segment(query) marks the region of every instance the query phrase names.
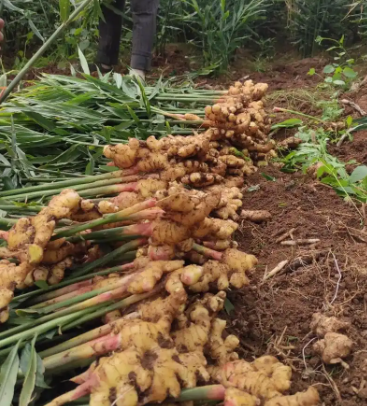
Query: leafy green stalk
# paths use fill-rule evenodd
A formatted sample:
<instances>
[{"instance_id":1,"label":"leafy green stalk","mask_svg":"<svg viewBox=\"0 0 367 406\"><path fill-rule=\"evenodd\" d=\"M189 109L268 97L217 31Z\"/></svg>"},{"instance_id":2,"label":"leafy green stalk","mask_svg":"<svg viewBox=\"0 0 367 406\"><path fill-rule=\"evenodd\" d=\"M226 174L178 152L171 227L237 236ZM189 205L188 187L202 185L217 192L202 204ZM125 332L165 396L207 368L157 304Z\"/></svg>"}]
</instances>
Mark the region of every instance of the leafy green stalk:
<instances>
[{"instance_id":1,"label":"leafy green stalk","mask_svg":"<svg viewBox=\"0 0 367 406\"><path fill-rule=\"evenodd\" d=\"M78 6L65 22L61 24L58 28L25 65L5 90L3 94L0 97L0 104L3 103L20 82L29 70L34 64L52 44L63 32L74 19L77 18L81 11L82 11L94 0L86 0Z\"/></svg>"}]
</instances>

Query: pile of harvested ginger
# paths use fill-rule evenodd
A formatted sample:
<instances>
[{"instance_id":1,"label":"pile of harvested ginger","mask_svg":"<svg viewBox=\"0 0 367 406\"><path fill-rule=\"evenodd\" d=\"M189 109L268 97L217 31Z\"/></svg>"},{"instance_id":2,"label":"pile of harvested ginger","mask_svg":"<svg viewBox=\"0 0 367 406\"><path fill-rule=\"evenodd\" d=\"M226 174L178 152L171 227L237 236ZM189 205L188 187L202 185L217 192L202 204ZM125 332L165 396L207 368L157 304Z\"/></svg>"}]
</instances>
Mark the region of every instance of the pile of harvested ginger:
<instances>
[{"instance_id":1,"label":"pile of harvested ginger","mask_svg":"<svg viewBox=\"0 0 367 406\"><path fill-rule=\"evenodd\" d=\"M268 85L248 82L237 83L215 104L205 109L206 117L202 124L208 130L191 136L149 137L145 142L131 138L127 144L106 146L104 153L119 170L103 175L55 184L46 191L37 186L25 193L51 197L47 205L35 208L35 215L17 220L11 229L0 234L8 244L0 250L0 301L0 320L4 328L0 333L0 356L7 356L15 346L31 342L42 361L45 379L77 369L79 374L70 379L76 387L51 401L46 406L60 406L87 396L90 406L133 406L164 402L193 404L197 401L222 401L227 406L311 406L319 404L318 391L311 386L306 392L290 395L292 369L271 356L264 355L249 362L238 357L239 338L226 332L226 321L220 318L228 289L240 289L250 284L249 275L258 262L255 256L239 251L234 235L238 227L238 212L242 205L242 188L246 176L275 155L273 142L269 141L270 121L264 109L263 99ZM57 327L56 339L48 340L44 337ZM33 315L16 326L13 319ZM192 114L180 119L193 120Z\"/></svg>"}]
</instances>

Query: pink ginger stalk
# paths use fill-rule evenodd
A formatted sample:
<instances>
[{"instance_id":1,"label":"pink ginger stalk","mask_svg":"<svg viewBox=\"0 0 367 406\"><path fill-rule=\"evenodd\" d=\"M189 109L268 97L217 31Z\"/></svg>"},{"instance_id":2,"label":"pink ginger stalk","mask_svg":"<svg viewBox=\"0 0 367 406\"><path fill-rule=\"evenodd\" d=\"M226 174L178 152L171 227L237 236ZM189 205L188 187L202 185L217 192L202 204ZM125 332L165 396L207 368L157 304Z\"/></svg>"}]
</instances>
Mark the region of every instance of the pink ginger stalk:
<instances>
[{"instance_id":1,"label":"pink ginger stalk","mask_svg":"<svg viewBox=\"0 0 367 406\"><path fill-rule=\"evenodd\" d=\"M92 389L99 384L99 380L96 375L92 375L90 379L79 386L75 389L60 396L49 403L45 406L61 406L67 403L70 403L78 399L91 393Z\"/></svg>"},{"instance_id":2,"label":"pink ginger stalk","mask_svg":"<svg viewBox=\"0 0 367 406\"><path fill-rule=\"evenodd\" d=\"M66 364L84 359L89 359L93 357L100 356L104 355L110 352L118 350L121 346L121 339L120 335L113 335L109 335L100 337L96 339L81 345L57 354L51 356L43 359L43 366L47 369L54 369Z\"/></svg>"},{"instance_id":3,"label":"pink ginger stalk","mask_svg":"<svg viewBox=\"0 0 367 406\"><path fill-rule=\"evenodd\" d=\"M193 243L193 250L194 250L200 254L218 261L221 261L223 256L223 254L222 253L211 249L200 245L195 243L194 245Z\"/></svg>"},{"instance_id":4,"label":"pink ginger stalk","mask_svg":"<svg viewBox=\"0 0 367 406\"><path fill-rule=\"evenodd\" d=\"M212 386L208 392L207 393L207 399L214 400L220 400L224 399L225 393L226 388L222 385L212 385Z\"/></svg>"},{"instance_id":5,"label":"pink ginger stalk","mask_svg":"<svg viewBox=\"0 0 367 406\"><path fill-rule=\"evenodd\" d=\"M32 303L39 303L45 300L49 300L56 297L70 293L91 285L93 284L93 280L92 279L76 283L44 294L39 296L34 300L33 299Z\"/></svg>"},{"instance_id":6,"label":"pink ginger stalk","mask_svg":"<svg viewBox=\"0 0 367 406\"><path fill-rule=\"evenodd\" d=\"M0 239L2 239L6 241L7 241L9 236L9 232L0 230Z\"/></svg>"},{"instance_id":7,"label":"pink ginger stalk","mask_svg":"<svg viewBox=\"0 0 367 406\"><path fill-rule=\"evenodd\" d=\"M138 192L139 190L139 186L138 182L130 182L132 183L127 183L116 185L118 188L120 193L121 192Z\"/></svg>"},{"instance_id":8,"label":"pink ginger stalk","mask_svg":"<svg viewBox=\"0 0 367 406\"><path fill-rule=\"evenodd\" d=\"M122 235L140 235L145 237L149 237L152 235L153 229L153 223L142 223L140 224L135 224L128 227L126 227L125 231L124 229Z\"/></svg>"},{"instance_id":9,"label":"pink ginger stalk","mask_svg":"<svg viewBox=\"0 0 367 406\"><path fill-rule=\"evenodd\" d=\"M67 308L71 312L81 310L100 304L107 302L112 300L121 299L126 296L127 291L130 284L140 273L139 271L138 273L134 273L126 276L119 281L119 287L106 292L100 294L92 298L86 300L80 303L78 303Z\"/></svg>"},{"instance_id":10,"label":"pink ginger stalk","mask_svg":"<svg viewBox=\"0 0 367 406\"><path fill-rule=\"evenodd\" d=\"M76 296L89 292L93 290L93 285L89 285L78 289L73 291L57 297L38 304L38 305L33 306L31 307L35 309L65 301Z\"/></svg>"},{"instance_id":11,"label":"pink ginger stalk","mask_svg":"<svg viewBox=\"0 0 367 406\"><path fill-rule=\"evenodd\" d=\"M140 211L140 212L132 214L133 215L129 216L129 221L151 220L153 220L164 213L166 213L161 208L155 207L156 208L152 208Z\"/></svg>"},{"instance_id":12,"label":"pink ginger stalk","mask_svg":"<svg viewBox=\"0 0 367 406\"><path fill-rule=\"evenodd\" d=\"M94 283L93 278L88 280L80 282L67 286L40 296L32 303L39 303L44 300L51 301L46 305L52 304L51 300L71 293L75 295L69 297L73 297L82 293L82 289L90 287L94 288L93 287ZM134 261L129 263L121 265L118 270L114 266L114 273L117 273L129 270L134 269L135 265ZM87 293L90 290L86 290ZM41 303L45 305L47 303ZM63 298L66 299L66 296Z\"/></svg>"},{"instance_id":13,"label":"pink ginger stalk","mask_svg":"<svg viewBox=\"0 0 367 406\"><path fill-rule=\"evenodd\" d=\"M89 367L89 369L81 374L74 377L69 380L79 385L84 383L85 382L89 380L92 374L92 371Z\"/></svg>"}]
</instances>

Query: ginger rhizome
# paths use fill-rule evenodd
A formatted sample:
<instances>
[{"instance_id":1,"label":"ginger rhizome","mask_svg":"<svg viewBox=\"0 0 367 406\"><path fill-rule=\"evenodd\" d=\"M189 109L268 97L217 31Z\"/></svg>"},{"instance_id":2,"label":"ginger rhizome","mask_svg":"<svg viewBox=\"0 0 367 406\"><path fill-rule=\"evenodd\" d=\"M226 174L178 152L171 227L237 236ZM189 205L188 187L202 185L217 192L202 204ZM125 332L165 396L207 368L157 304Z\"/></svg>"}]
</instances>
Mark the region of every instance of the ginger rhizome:
<instances>
[{"instance_id":1,"label":"ginger rhizome","mask_svg":"<svg viewBox=\"0 0 367 406\"><path fill-rule=\"evenodd\" d=\"M342 331L347 331L351 324L335 317L329 317L320 313L316 313L312 315L312 320L310 324L311 331L318 336L319 340L313 344L313 351L320 356L323 362L327 364L335 364L340 363L345 366L343 359L350 355L354 343L347 335L339 333Z\"/></svg>"},{"instance_id":2,"label":"ginger rhizome","mask_svg":"<svg viewBox=\"0 0 367 406\"><path fill-rule=\"evenodd\" d=\"M291 381L291 368L280 363L275 357L269 356L262 356L251 363L241 360L230 362L218 367L209 367L211 378L228 388L226 392L226 404L233 406L240 406L246 404L252 405L263 404L267 406L316 406L319 402L319 396L317 390L311 386L306 392L299 393L289 396L283 394L290 389Z\"/></svg>"}]
</instances>

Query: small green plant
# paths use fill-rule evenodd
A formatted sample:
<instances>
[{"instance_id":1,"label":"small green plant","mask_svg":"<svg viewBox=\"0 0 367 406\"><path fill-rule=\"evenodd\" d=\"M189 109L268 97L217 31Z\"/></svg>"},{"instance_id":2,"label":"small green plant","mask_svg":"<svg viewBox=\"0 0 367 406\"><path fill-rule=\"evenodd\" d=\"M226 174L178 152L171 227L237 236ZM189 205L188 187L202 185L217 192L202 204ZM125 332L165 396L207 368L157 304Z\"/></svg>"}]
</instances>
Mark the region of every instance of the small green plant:
<instances>
[{"instance_id":1,"label":"small green plant","mask_svg":"<svg viewBox=\"0 0 367 406\"><path fill-rule=\"evenodd\" d=\"M347 50L345 47L345 39L344 34L339 41L331 38L317 37L316 42L320 44L326 41L331 42L333 45L326 50L333 54L333 63L325 66L322 73L325 75L324 82L326 85L330 85L345 90L349 89L352 84L358 76L358 74L354 69L355 60L352 58L348 58ZM313 67L307 74L311 76L318 74Z\"/></svg>"},{"instance_id":2,"label":"small green plant","mask_svg":"<svg viewBox=\"0 0 367 406\"><path fill-rule=\"evenodd\" d=\"M267 68L269 63L274 59L275 53L275 38L260 38L257 42L259 49L259 51L254 59L253 67L256 72L265 72Z\"/></svg>"},{"instance_id":3,"label":"small green plant","mask_svg":"<svg viewBox=\"0 0 367 406\"><path fill-rule=\"evenodd\" d=\"M322 100L317 102L315 106L322 108L322 114L321 119L324 121L328 122L332 122L337 120L340 119L344 111L344 109L340 107L338 100L334 99L330 100Z\"/></svg>"},{"instance_id":4,"label":"small green plant","mask_svg":"<svg viewBox=\"0 0 367 406\"><path fill-rule=\"evenodd\" d=\"M343 162L328 152L328 143L330 139L330 134L322 128L315 130L305 127L301 127L295 137L300 138L303 142L298 149L288 154L283 160L284 166L283 170L287 172L292 172L296 170L301 170L305 173L309 172L314 173L316 177L320 182L332 187L341 196L348 200L353 198L367 203L367 166L363 165L357 166L350 175L346 169L346 164L355 164L355 161Z\"/></svg>"}]
</instances>

